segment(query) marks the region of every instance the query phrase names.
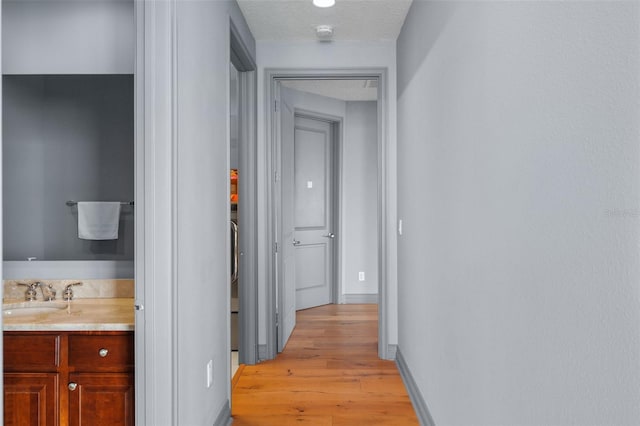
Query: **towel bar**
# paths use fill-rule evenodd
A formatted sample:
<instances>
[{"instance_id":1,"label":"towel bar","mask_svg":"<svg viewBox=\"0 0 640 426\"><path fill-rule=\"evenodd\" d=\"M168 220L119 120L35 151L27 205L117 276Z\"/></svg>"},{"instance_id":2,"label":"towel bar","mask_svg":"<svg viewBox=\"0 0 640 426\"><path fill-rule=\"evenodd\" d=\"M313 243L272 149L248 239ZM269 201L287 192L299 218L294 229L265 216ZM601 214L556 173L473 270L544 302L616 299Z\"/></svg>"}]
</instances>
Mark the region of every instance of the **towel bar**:
<instances>
[{"instance_id":1,"label":"towel bar","mask_svg":"<svg viewBox=\"0 0 640 426\"><path fill-rule=\"evenodd\" d=\"M77 205L78 202L77 201L69 200L71 201L66 201L66 205L71 206ZM129 205L133 206L134 205L134 201L124 201L119 203L122 205Z\"/></svg>"}]
</instances>

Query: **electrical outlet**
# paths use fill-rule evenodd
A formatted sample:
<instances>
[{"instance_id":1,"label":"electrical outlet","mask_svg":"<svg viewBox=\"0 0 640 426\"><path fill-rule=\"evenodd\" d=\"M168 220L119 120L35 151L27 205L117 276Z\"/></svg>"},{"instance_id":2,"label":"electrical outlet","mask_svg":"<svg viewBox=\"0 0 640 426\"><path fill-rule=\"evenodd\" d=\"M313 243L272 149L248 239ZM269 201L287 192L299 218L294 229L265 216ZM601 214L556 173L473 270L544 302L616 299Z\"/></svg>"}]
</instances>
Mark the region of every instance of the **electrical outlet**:
<instances>
[{"instance_id":1,"label":"electrical outlet","mask_svg":"<svg viewBox=\"0 0 640 426\"><path fill-rule=\"evenodd\" d=\"M365 273L366 272L362 271L360 273L359 271L358 277L359 281L365 281Z\"/></svg>"},{"instance_id":2,"label":"electrical outlet","mask_svg":"<svg viewBox=\"0 0 640 426\"><path fill-rule=\"evenodd\" d=\"M207 388L211 388L211 387L213 383L213 360L209 360L206 366L206 382Z\"/></svg>"}]
</instances>

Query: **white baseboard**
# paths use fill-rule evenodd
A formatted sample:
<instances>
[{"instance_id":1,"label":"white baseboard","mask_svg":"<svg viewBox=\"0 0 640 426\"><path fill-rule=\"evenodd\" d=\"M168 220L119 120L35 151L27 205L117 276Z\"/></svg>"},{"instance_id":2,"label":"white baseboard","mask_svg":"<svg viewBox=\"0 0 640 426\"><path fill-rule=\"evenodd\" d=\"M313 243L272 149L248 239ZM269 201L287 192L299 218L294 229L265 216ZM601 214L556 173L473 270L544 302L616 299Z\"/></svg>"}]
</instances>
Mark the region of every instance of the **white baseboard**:
<instances>
[{"instance_id":1,"label":"white baseboard","mask_svg":"<svg viewBox=\"0 0 640 426\"><path fill-rule=\"evenodd\" d=\"M213 424L215 426L228 426L232 424L232 421L229 401L227 400L221 408L217 417Z\"/></svg>"},{"instance_id":2,"label":"white baseboard","mask_svg":"<svg viewBox=\"0 0 640 426\"><path fill-rule=\"evenodd\" d=\"M426 426L436 426L434 421L429 411L425 401L415 381L412 376L407 364L399 348L397 348L396 355L396 361L399 371L411 400L415 411L421 425Z\"/></svg>"},{"instance_id":3,"label":"white baseboard","mask_svg":"<svg viewBox=\"0 0 640 426\"><path fill-rule=\"evenodd\" d=\"M343 294L341 303L346 304L378 304L378 294Z\"/></svg>"}]
</instances>

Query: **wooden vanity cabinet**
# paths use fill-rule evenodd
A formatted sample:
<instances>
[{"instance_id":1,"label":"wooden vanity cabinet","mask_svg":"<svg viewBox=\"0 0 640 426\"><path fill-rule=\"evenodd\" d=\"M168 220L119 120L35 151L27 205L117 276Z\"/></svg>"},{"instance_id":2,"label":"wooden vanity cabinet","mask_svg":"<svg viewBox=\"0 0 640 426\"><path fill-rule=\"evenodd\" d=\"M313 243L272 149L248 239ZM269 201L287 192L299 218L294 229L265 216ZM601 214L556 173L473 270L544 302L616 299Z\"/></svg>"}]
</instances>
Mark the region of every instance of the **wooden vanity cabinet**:
<instances>
[{"instance_id":1,"label":"wooden vanity cabinet","mask_svg":"<svg viewBox=\"0 0 640 426\"><path fill-rule=\"evenodd\" d=\"M4 332L4 425L26 425L49 426L58 425L134 425L134 343L133 332L104 331L100 332Z\"/></svg>"}]
</instances>

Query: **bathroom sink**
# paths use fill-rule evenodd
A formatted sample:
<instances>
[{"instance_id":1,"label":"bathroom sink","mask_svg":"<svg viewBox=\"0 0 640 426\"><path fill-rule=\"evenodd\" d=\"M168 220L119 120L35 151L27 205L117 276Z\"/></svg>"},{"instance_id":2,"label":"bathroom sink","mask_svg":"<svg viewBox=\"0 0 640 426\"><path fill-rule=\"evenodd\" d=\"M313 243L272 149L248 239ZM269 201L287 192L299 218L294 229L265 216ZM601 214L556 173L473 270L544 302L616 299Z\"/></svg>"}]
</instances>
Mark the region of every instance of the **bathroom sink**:
<instances>
[{"instance_id":1,"label":"bathroom sink","mask_svg":"<svg viewBox=\"0 0 640 426\"><path fill-rule=\"evenodd\" d=\"M10 317L32 315L47 314L60 311L67 307L67 303L59 302L23 302L19 303L3 304L3 317Z\"/></svg>"}]
</instances>

